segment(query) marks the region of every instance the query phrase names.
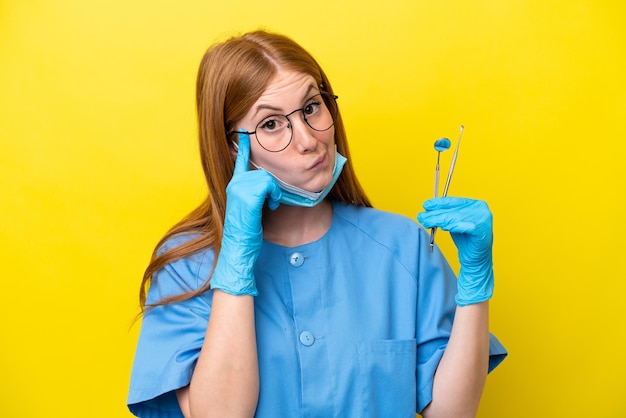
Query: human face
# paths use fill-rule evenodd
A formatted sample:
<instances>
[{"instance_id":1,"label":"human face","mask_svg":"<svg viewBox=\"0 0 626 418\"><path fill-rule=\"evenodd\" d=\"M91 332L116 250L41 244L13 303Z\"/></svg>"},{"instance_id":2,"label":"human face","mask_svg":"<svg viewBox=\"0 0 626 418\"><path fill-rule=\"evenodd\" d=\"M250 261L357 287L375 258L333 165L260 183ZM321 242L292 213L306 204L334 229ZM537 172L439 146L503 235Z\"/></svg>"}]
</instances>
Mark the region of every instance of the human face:
<instances>
[{"instance_id":1,"label":"human face","mask_svg":"<svg viewBox=\"0 0 626 418\"><path fill-rule=\"evenodd\" d=\"M292 136L291 142L282 152L271 152L261 147L257 141L251 140L251 159L256 165L269 171L287 183L315 193L330 184L335 161L334 138L334 127L324 131L316 131L306 124L302 116L302 112L295 112L289 118L291 122ZM290 113L304 106L309 98L321 92L313 77L305 73L280 70L259 98L244 117L236 125L238 130L254 131L259 122L271 115Z\"/></svg>"}]
</instances>

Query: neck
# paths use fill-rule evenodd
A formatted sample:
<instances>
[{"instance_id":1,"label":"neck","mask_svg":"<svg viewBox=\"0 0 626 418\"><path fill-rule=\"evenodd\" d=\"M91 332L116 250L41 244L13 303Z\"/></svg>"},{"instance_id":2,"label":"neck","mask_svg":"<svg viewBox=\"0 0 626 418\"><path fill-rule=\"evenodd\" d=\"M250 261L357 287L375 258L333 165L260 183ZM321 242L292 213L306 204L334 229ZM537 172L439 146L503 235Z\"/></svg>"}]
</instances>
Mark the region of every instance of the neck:
<instances>
[{"instance_id":1,"label":"neck","mask_svg":"<svg viewBox=\"0 0 626 418\"><path fill-rule=\"evenodd\" d=\"M315 241L322 237L329 230L333 214L332 204L327 199L315 206L310 208L285 205L280 205L277 209L273 211L266 208L263 213L263 229L264 239L275 244L292 247L301 245Z\"/></svg>"}]
</instances>

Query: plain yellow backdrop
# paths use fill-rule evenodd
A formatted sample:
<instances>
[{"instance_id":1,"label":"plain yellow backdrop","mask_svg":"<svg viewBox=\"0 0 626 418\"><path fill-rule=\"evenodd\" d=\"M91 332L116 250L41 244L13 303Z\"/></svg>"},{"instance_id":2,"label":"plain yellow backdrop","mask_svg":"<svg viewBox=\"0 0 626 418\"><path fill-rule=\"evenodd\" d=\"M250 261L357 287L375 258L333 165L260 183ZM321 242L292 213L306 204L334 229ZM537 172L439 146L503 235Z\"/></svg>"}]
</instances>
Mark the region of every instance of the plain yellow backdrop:
<instances>
[{"instance_id":1,"label":"plain yellow backdrop","mask_svg":"<svg viewBox=\"0 0 626 418\"><path fill-rule=\"evenodd\" d=\"M450 194L486 199L494 212L496 288L491 310L491 328L511 352L509 358L489 377L479 417L624 417L626 360L624 260L626 75L626 3L618 0L438 1L407 0L382 2L327 0L312 2L115 0L1 0L0 5L0 243L3 290L0 305L0 417L128 417L125 401L138 326L130 327L138 308L137 288L155 242L176 221L202 200L204 189L195 142L194 87L196 68L205 49L213 42L241 32L261 27L288 34L312 52L330 75L346 122L357 171L376 207L414 216L432 192L435 161L434 140L445 135L455 143L460 123L466 127ZM456 269L456 252L446 233L437 237ZM452 152L443 155L445 173Z\"/></svg>"}]
</instances>

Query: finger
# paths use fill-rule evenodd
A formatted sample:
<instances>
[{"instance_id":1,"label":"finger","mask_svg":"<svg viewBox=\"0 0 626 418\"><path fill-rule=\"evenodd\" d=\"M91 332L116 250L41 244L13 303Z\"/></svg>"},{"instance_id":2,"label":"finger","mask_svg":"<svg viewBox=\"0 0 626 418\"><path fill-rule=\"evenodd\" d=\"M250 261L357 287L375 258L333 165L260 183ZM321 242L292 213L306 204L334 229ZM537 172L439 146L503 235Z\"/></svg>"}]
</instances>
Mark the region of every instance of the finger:
<instances>
[{"instance_id":1,"label":"finger","mask_svg":"<svg viewBox=\"0 0 626 418\"><path fill-rule=\"evenodd\" d=\"M279 188L277 186L276 191L271 192L268 197L268 205L269 209L274 210L278 208L280 204L280 200L282 196L282 194Z\"/></svg>"},{"instance_id":2,"label":"finger","mask_svg":"<svg viewBox=\"0 0 626 418\"><path fill-rule=\"evenodd\" d=\"M439 212L435 213L427 212L423 212L418 214L417 218L424 228L431 228L435 227L447 231L455 233L472 233L476 228L476 224L462 215L460 216L453 212L444 212L446 213Z\"/></svg>"},{"instance_id":3,"label":"finger","mask_svg":"<svg viewBox=\"0 0 626 418\"><path fill-rule=\"evenodd\" d=\"M458 197L440 197L426 200L423 205L424 209L428 211L442 209L449 209L472 205L473 203L482 202L473 199Z\"/></svg>"},{"instance_id":4,"label":"finger","mask_svg":"<svg viewBox=\"0 0 626 418\"><path fill-rule=\"evenodd\" d=\"M267 175L268 180L266 188L268 207L272 210L277 209L280 203L280 200L282 196L282 193L278 184L274 178L269 173L265 172Z\"/></svg>"},{"instance_id":5,"label":"finger","mask_svg":"<svg viewBox=\"0 0 626 418\"><path fill-rule=\"evenodd\" d=\"M235 162L234 175L248 171L249 158L250 154L250 136L247 134L241 132L237 134L239 139L237 157Z\"/></svg>"},{"instance_id":6,"label":"finger","mask_svg":"<svg viewBox=\"0 0 626 418\"><path fill-rule=\"evenodd\" d=\"M245 175L240 176L240 182L246 186L242 189L247 196L255 196L257 200L253 205L262 205L266 200L270 209L275 210L279 206L282 193L274 177L268 172L262 169L247 172Z\"/></svg>"}]
</instances>

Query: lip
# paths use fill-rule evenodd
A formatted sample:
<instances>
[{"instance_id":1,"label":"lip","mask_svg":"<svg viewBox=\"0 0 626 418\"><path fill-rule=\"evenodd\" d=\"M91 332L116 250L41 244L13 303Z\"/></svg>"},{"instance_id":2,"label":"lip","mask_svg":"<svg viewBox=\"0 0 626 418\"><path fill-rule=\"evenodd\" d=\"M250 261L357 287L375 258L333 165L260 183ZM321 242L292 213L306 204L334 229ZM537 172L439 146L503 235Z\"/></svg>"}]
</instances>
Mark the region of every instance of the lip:
<instances>
[{"instance_id":1,"label":"lip","mask_svg":"<svg viewBox=\"0 0 626 418\"><path fill-rule=\"evenodd\" d=\"M327 152L316 159L314 163L307 169L312 170L323 168L325 168L328 164L328 156Z\"/></svg>"}]
</instances>

